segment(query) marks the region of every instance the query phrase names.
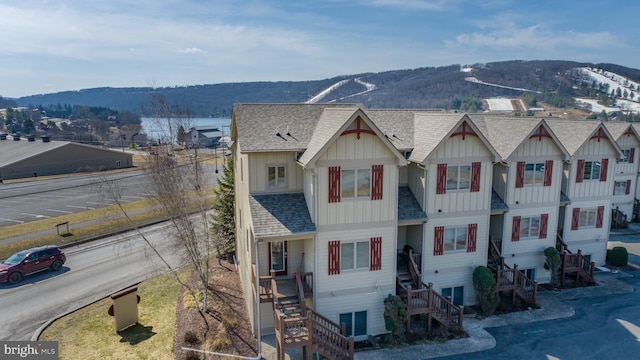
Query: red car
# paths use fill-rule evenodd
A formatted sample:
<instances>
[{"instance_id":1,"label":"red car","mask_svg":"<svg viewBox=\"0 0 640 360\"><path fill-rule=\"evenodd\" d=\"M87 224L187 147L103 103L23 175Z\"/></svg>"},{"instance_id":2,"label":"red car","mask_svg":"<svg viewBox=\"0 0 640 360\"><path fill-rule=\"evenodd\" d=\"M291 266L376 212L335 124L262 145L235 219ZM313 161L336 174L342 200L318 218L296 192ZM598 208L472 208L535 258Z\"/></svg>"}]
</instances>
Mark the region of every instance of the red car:
<instances>
[{"instance_id":1,"label":"red car","mask_svg":"<svg viewBox=\"0 0 640 360\"><path fill-rule=\"evenodd\" d=\"M25 276L49 269L55 271L59 271L66 260L65 254L57 247L52 245L48 245L24 250L17 253L0 263L0 282L7 282L11 284L18 283Z\"/></svg>"}]
</instances>

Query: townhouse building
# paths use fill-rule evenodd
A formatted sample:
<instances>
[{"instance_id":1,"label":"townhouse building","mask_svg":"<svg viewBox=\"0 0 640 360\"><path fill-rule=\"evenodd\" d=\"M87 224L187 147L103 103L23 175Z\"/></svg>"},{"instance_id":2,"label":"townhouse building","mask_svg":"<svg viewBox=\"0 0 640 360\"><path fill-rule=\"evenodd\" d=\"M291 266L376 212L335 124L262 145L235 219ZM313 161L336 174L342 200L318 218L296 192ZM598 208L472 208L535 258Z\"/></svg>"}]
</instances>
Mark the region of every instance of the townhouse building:
<instances>
[{"instance_id":1,"label":"townhouse building","mask_svg":"<svg viewBox=\"0 0 640 360\"><path fill-rule=\"evenodd\" d=\"M344 335L359 340L386 332L383 315L385 297L401 293L411 299L412 293L429 292L450 315L461 316L462 309L454 306L476 304L471 274L476 266L487 265L492 248L497 249L505 264L518 267L531 280L547 282L543 251L561 239L574 251L581 249L596 265L604 265L612 207L614 200L614 184L630 179L633 190L638 170L634 152L640 138L633 127L606 126L600 122L505 117L490 115L471 115L422 110L373 110L358 104L238 104L234 106L231 135L236 192L236 250L239 271L249 316L255 331L277 333L289 298L284 292L291 285L305 306L327 321L345 325ZM403 283L404 272L411 273L411 279Z\"/></svg>"},{"instance_id":2,"label":"townhouse building","mask_svg":"<svg viewBox=\"0 0 640 360\"><path fill-rule=\"evenodd\" d=\"M637 179L638 172L640 168L638 158L637 149L640 148L640 134L635 127L631 123L621 122L605 122L604 124L611 134L616 143L620 146L623 156L616 161L614 167L614 180L612 204L613 211L611 215L619 218L620 226L624 226L624 222L632 221L635 202L636 197Z\"/></svg>"}]
</instances>

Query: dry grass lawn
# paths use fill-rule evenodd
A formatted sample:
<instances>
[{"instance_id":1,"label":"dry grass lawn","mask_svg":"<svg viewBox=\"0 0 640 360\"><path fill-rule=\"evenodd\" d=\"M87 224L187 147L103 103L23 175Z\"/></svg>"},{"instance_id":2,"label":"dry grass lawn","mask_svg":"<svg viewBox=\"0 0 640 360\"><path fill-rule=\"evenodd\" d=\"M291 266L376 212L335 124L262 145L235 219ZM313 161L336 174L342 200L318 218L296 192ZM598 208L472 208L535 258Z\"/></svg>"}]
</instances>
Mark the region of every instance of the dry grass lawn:
<instances>
[{"instance_id":1,"label":"dry grass lawn","mask_svg":"<svg viewBox=\"0 0 640 360\"><path fill-rule=\"evenodd\" d=\"M166 274L156 278L148 280L139 285L138 290L141 300L139 307L139 324L125 330L119 334L115 332L115 325L114 318L106 313L112 302L110 298L101 300L56 321L43 332L39 339L43 341L58 341L60 348L60 359L78 360L97 359L173 359L175 353L173 348L176 318L176 303L180 293L181 287L172 274Z\"/></svg>"}]
</instances>

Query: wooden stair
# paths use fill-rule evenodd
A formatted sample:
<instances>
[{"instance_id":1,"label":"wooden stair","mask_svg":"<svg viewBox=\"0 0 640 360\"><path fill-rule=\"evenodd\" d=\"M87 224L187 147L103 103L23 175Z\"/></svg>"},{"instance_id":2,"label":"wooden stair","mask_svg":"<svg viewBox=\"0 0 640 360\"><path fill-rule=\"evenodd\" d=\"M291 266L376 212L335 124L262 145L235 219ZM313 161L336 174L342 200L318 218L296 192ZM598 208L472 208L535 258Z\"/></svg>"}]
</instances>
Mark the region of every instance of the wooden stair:
<instances>
[{"instance_id":1,"label":"wooden stair","mask_svg":"<svg viewBox=\"0 0 640 360\"><path fill-rule=\"evenodd\" d=\"M596 284L594 274L596 266L594 262L589 261L582 253L580 249L575 254L571 252L567 245L562 238L562 234L558 231L556 241L556 248L560 254L561 258L561 287L567 287L567 276L575 279L576 286L588 286Z\"/></svg>"},{"instance_id":2,"label":"wooden stair","mask_svg":"<svg viewBox=\"0 0 640 360\"><path fill-rule=\"evenodd\" d=\"M501 255L500 246L501 241L490 237L489 255L487 263L487 267L492 271L496 280L496 286L498 293L507 291L511 291L512 303L516 303L517 298L521 299L528 305L532 307L537 307L537 282L532 280L519 270L517 264L512 268L507 265Z\"/></svg>"}]
</instances>

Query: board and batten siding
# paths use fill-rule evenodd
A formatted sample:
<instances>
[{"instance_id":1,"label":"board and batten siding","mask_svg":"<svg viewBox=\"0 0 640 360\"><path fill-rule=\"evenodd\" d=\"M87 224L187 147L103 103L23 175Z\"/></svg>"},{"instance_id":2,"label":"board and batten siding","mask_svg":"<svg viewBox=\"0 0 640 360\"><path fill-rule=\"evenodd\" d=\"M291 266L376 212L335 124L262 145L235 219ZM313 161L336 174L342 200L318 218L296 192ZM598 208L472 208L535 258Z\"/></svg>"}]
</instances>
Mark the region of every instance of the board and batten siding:
<instances>
[{"instance_id":1,"label":"board and batten siding","mask_svg":"<svg viewBox=\"0 0 640 360\"><path fill-rule=\"evenodd\" d=\"M609 231L609 226L611 219L611 204L609 199L604 200L574 201L566 206L564 218L563 235L563 240L574 254L580 249L584 255L591 255L591 260L596 262L597 265L605 265L606 253ZM604 206L603 217L603 226L600 228L593 227L585 228L580 228L577 230L571 230L572 226L573 212L573 208L588 209L596 209L600 206Z\"/></svg>"},{"instance_id":2,"label":"board and batten siding","mask_svg":"<svg viewBox=\"0 0 640 360\"><path fill-rule=\"evenodd\" d=\"M397 222L398 167L396 158L380 139L374 136L365 134L358 140L355 134L347 134L339 137L320 158L317 162L318 193L318 210L317 219L319 228L326 225L368 223L385 222L390 221ZM372 200L368 197L364 198L343 198L338 202L329 203L329 167L339 166L341 170L354 169L371 169L373 165L383 165L382 200Z\"/></svg>"},{"instance_id":3,"label":"board and batten siding","mask_svg":"<svg viewBox=\"0 0 640 360\"><path fill-rule=\"evenodd\" d=\"M616 176L619 174L634 174L634 175L638 173L638 164L640 164L640 144L638 140L635 136L629 135L623 135L617 139L617 143L622 150L627 150L634 147L634 159L633 163L627 162L615 162L615 172Z\"/></svg>"},{"instance_id":4,"label":"board and batten siding","mask_svg":"<svg viewBox=\"0 0 640 360\"><path fill-rule=\"evenodd\" d=\"M508 265L518 264L520 269L537 268L536 274L541 277L545 261L544 250L549 247L555 247L558 217L558 206L542 206L540 207L530 207L521 209L515 208L505 213L503 238L501 253ZM539 217L543 214L548 214L546 238L541 238L537 237L533 238L526 238L522 237L517 241L513 241L512 237L513 223L513 219L516 215L522 218Z\"/></svg>"},{"instance_id":5,"label":"board and batten siding","mask_svg":"<svg viewBox=\"0 0 640 360\"><path fill-rule=\"evenodd\" d=\"M507 203L510 207L515 204L555 203L559 203L562 181L563 161L559 155L546 157L529 157L517 158L509 165L509 187ZM516 181L518 169L517 163L520 161L527 163L545 163L547 159L553 161L551 186L544 186L544 184L525 184L519 188L516 187Z\"/></svg>"},{"instance_id":6,"label":"board and batten siding","mask_svg":"<svg viewBox=\"0 0 640 360\"><path fill-rule=\"evenodd\" d=\"M324 231L316 235L316 248L317 256L316 269L314 273L315 284L314 291L314 306L316 311L334 321L339 323L339 314L348 312L367 311L367 331L370 336L385 332L383 315L384 309L384 300L388 294L395 294L396 252L396 230L395 226L379 227L371 226L357 230L341 231ZM342 243L348 242L367 241L375 237L382 237L381 254L381 269L373 271L368 269L348 270L341 270L339 274L329 275L329 242L338 240Z\"/></svg>"},{"instance_id":7,"label":"board and batten siding","mask_svg":"<svg viewBox=\"0 0 640 360\"><path fill-rule=\"evenodd\" d=\"M437 172L438 165L434 162L429 167L427 172L429 188L427 214L447 213L456 212L469 212L485 210L490 210L491 206L491 199L493 166L491 161L481 161L480 188L478 192L472 192L468 189L464 190L447 190L445 194L436 194L436 190L438 171ZM446 163L449 166L467 165L471 166L472 161L464 159L457 159Z\"/></svg>"},{"instance_id":8,"label":"board and batten siding","mask_svg":"<svg viewBox=\"0 0 640 360\"><path fill-rule=\"evenodd\" d=\"M606 197L610 197L613 192L614 171L618 154L612 144L607 140L602 139L599 142L595 139L591 139L582 146L573 157L571 164L571 170L569 173L569 179L570 187L568 195L570 199L575 200L581 198ZM607 181L599 181L598 179L590 180L584 180L577 184L576 177L579 160L592 161L601 161L608 158Z\"/></svg>"},{"instance_id":9,"label":"board and batten siding","mask_svg":"<svg viewBox=\"0 0 640 360\"><path fill-rule=\"evenodd\" d=\"M426 179L425 177L426 171L420 168L414 163L410 163L407 167L409 174L409 181L408 185L415 198L418 202L420 206L424 211L426 207L425 200Z\"/></svg>"},{"instance_id":10,"label":"board and batten siding","mask_svg":"<svg viewBox=\"0 0 640 360\"><path fill-rule=\"evenodd\" d=\"M431 219L425 224L424 229L422 254L422 278L425 283L433 283L437 290L450 287L464 286L464 305L470 305L475 304L475 293L473 289L472 273L476 266L486 266L488 250L489 211L462 217L450 217ZM442 226L446 228L457 227L466 227L470 224L477 224L476 245L476 251L470 252L463 250L452 252L445 252L441 255L434 255L434 235L436 226Z\"/></svg>"},{"instance_id":11,"label":"board and batten siding","mask_svg":"<svg viewBox=\"0 0 640 360\"><path fill-rule=\"evenodd\" d=\"M251 193L278 192L284 192L301 191L303 188L303 171L300 165L295 162L295 152L279 152L275 153L253 153L249 154L248 169L248 173L250 176L249 184ZM286 187L282 188L268 188L268 166L285 166Z\"/></svg>"}]
</instances>

